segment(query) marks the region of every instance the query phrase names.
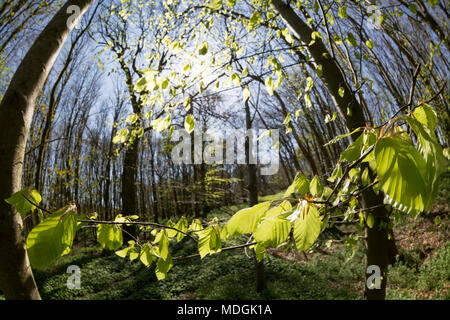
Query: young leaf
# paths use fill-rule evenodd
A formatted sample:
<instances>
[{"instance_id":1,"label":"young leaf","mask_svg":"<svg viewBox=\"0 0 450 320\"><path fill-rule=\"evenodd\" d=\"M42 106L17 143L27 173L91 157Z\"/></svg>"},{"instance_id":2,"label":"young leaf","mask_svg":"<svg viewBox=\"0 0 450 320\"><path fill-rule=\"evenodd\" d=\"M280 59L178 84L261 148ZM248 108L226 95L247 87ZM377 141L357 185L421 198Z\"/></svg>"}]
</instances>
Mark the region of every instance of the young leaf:
<instances>
[{"instance_id":1,"label":"young leaf","mask_svg":"<svg viewBox=\"0 0 450 320\"><path fill-rule=\"evenodd\" d=\"M157 256L154 249L151 244L147 243L142 246L140 254L140 259L143 264L148 267L149 266L157 259ZM130 258L131 260L131 256L130 254Z\"/></svg>"},{"instance_id":2,"label":"young leaf","mask_svg":"<svg viewBox=\"0 0 450 320\"><path fill-rule=\"evenodd\" d=\"M211 0L208 4L207 6L212 10L215 11L220 10L222 7L223 1L221 0Z\"/></svg>"},{"instance_id":3,"label":"young leaf","mask_svg":"<svg viewBox=\"0 0 450 320\"><path fill-rule=\"evenodd\" d=\"M309 248L315 241L319 235L321 228L321 222L317 208L313 205L308 203L303 206L298 206L300 207L296 210L300 210L298 219L294 223L294 229L293 234L297 247L298 251L301 252Z\"/></svg>"},{"instance_id":4,"label":"young leaf","mask_svg":"<svg viewBox=\"0 0 450 320\"><path fill-rule=\"evenodd\" d=\"M272 77L271 76L265 79L265 85L266 89L269 94L270 95L272 96L274 92L274 86Z\"/></svg>"},{"instance_id":5,"label":"young leaf","mask_svg":"<svg viewBox=\"0 0 450 320\"><path fill-rule=\"evenodd\" d=\"M167 129L170 125L171 121L171 116L169 113L166 117L162 118L162 117L151 121L151 125L155 131L160 132Z\"/></svg>"},{"instance_id":6,"label":"young leaf","mask_svg":"<svg viewBox=\"0 0 450 320\"><path fill-rule=\"evenodd\" d=\"M169 254L169 238L167 234L166 230L162 230L162 231L159 243L159 254L162 259L167 259L167 258Z\"/></svg>"},{"instance_id":7,"label":"young leaf","mask_svg":"<svg viewBox=\"0 0 450 320\"><path fill-rule=\"evenodd\" d=\"M334 143L338 142L340 140L353 134L360 131L362 129L360 128L356 128L355 130L349 133L344 134L340 135L337 136L324 145L325 146L327 146Z\"/></svg>"},{"instance_id":8,"label":"young leaf","mask_svg":"<svg viewBox=\"0 0 450 320\"><path fill-rule=\"evenodd\" d=\"M362 134L351 144L347 147L347 149L342 152L340 156L340 161L346 160L351 162L355 161L359 159L361 155L361 151L363 146L363 134Z\"/></svg>"},{"instance_id":9,"label":"young leaf","mask_svg":"<svg viewBox=\"0 0 450 320\"><path fill-rule=\"evenodd\" d=\"M437 116L435 112L431 106L427 104L422 104L422 105L416 108L413 113L414 118L424 125L426 127L432 132L434 132L436 128L437 120Z\"/></svg>"},{"instance_id":10,"label":"young leaf","mask_svg":"<svg viewBox=\"0 0 450 320\"><path fill-rule=\"evenodd\" d=\"M122 258L125 258L127 256L128 252L132 247L127 247L125 248L115 252L115 254Z\"/></svg>"},{"instance_id":11,"label":"young leaf","mask_svg":"<svg viewBox=\"0 0 450 320\"><path fill-rule=\"evenodd\" d=\"M66 206L48 217L42 222L32 229L27 238L26 244L29 258L32 266L37 269L43 269L46 267L59 257L68 253L69 253L74 239L77 227L77 219L75 210L76 206Z\"/></svg>"},{"instance_id":12,"label":"young leaf","mask_svg":"<svg viewBox=\"0 0 450 320\"><path fill-rule=\"evenodd\" d=\"M194 232L199 231L203 229L203 227L200 220L198 219L194 219L188 229L188 231L192 231Z\"/></svg>"},{"instance_id":13,"label":"young leaf","mask_svg":"<svg viewBox=\"0 0 450 320\"><path fill-rule=\"evenodd\" d=\"M373 42L372 40L368 40L364 43L366 43L366 45L369 49L373 49L373 45L374 47Z\"/></svg>"},{"instance_id":14,"label":"young leaf","mask_svg":"<svg viewBox=\"0 0 450 320\"><path fill-rule=\"evenodd\" d=\"M292 207L291 203L287 200L285 200L278 206L272 208L268 210L264 216L266 218L277 217L283 213L292 209Z\"/></svg>"},{"instance_id":15,"label":"young leaf","mask_svg":"<svg viewBox=\"0 0 450 320\"><path fill-rule=\"evenodd\" d=\"M298 193L302 195L306 194L309 190L309 183L308 179L301 173L299 171L294 179L294 182L290 185L286 191L283 196L283 198L287 198L288 197L293 193Z\"/></svg>"},{"instance_id":16,"label":"young leaf","mask_svg":"<svg viewBox=\"0 0 450 320\"><path fill-rule=\"evenodd\" d=\"M425 176L426 164L421 154L411 145L403 140L399 137L386 137L377 141L375 148L376 169L380 182L380 186L389 198L388 198L392 205L401 211L409 212L412 210L421 211L425 209L425 204L429 195L429 188L424 177Z\"/></svg>"},{"instance_id":17,"label":"young leaf","mask_svg":"<svg viewBox=\"0 0 450 320\"><path fill-rule=\"evenodd\" d=\"M257 228L253 234L254 238L260 245L265 247L268 246L275 247L283 243L288 239L289 233L291 229L291 223L285 219L275 218L269 218L263 220Z\"/></svg>"},{"instance_id":18,"label":"young leaf","mask_svg":"<svg viewBox=\"0 0 450 320\"><path fill-rule=\"evenodd\" d=\"M369 228L373 228L375 221L374 216L371 214L370 213L367 217L367 222L366 220L367 225Z\"/></svg>"},{"instance_id":19,"label":"young leaf","mask_svg":"<svg viewBox=\"0 0 450 320\"><path fill-rule=\"evenodd\" d=\"M30 189L24 189L15 193L9 198L5 200L8 204L12 204L21 215L23 219L28 213L36 208L30 201L36 204L40 203L42 198L38 191L34 189L28 190Z\"/></svg>"},{"instance_id":20,"label":"young leaf","mask_svg":"<svg viewBox=\"0 0 450 320\"><path fill-rule=\"evenodd\" d=\"M313 79L310 77L308 77L307 80L307 84L305 89L305 93L306 92L312 89L314 84Z\"/></svg>"},{"instance_id":21,"label":"young leaf","mask_svg":"<svg viewBox=\"0 0 450 320\"><path fill-rule=\"evenodd\" d=\"M339 6L338 16L341 18L347 18L348 16L346 11L346 7L345 6L341 6L340 8Z\"/></svg>"},{"instance_id":22,"label":"young leaf","mask_svg":"<svg viewBox=\"0 0 450 320\"><path fill-rule=\"evenodd\" d=\"M162 280L166 278L168 271L173 267L173 263L172 258L169 254L166 259L160 258L158 259L156 268L155 269L155 273L157 277L158 280Z\"/></svg>"},{"instance_id":23,"label":"young leaf","mask_svg":"<svg viewBox=\"0 0 450 320\"><path fill-rule=\"evenodd\" d=\"M249 86L245 86L243 90L243 97L244 103L249 99L250 95L250 91L248 87Z\"/></svg>"},{"instance_id":24,"label":"young leaf","mask_svg":"<svg viewBox=\"0 0 450 320\"><path fill-rule=\"evenodd\" d=\"M315 196L320 197L323 191L323 186L320 180L316 175L311 181L310 186L310 191L311 195Z\"/></svg>"},{"instance_id":25,"label":"young leaf","mask_svg":"<svg viewBox=\"0 0 450 320\"><path fill-rule=\"evenodd\" d=\"M268 201L256 205L250 208L246 208L241 210L234 214L227 224L228 233L232 236L239 234L252 233L259 221L264 215L269 208L271 203L272 202Z\"/></svg>"},{"instance_id":26,"label":"young leaf","mask_svg":"<svg viewBox=\"0 0 450 320\"><path fill-rule=\"evenodd\" d=\"M185 129L188 133L191 133L194 129L194 119L193 115L190 114L186 116L184 125Z\"/></svg>"},{"instance_id":27,"label":"young leaf","mask_svg":"<svg viewBox=\"0 0 450 320\"><path fill-rule=\"evenodd\" d=\"M215 227L210 226L202 231L198 232L199 238L198 244L198 248L200 256L202 260L206 255L216 253L221 251L221 244L220 235L217 231Z\"/></svg>"},{"instance_id":28,"label":"young leaf","mask_svg":"<svg viewBox=\"0 0 450 320\"><path fill-rule=\"evenodd\" d=\"M208 45L205 41L205 43L203 43L201 47L200 46L198 53L199 51L199 55L206 55L208 51Z\"/></svg>"},{"instance_id":29,"label":"young leaf","mask_svg":"<svg viewBox=\"0 0 450 320\"><path fill-rule=\"evenodd\" d=\"M123 238L122 231L118 225L108 224L101 224L97 230L97 240L103 248L107 248L112 251L119 249L123 243Z\"/></svg>"},{"instance_id":30,"label":"young leaf","mask_svg":"<svg viewBox=\"0 0 450 320\"><path fill-rule=\"evenodd\" d=\"M175 226L176 229L181 230L179 231L187 232L188 226L188 222L186 218L184 217L182 217L177 223ZM177 232L177 242L181 241L183 239L184 235L183 233L179 232Z\"/></svg>"}]
</instances>

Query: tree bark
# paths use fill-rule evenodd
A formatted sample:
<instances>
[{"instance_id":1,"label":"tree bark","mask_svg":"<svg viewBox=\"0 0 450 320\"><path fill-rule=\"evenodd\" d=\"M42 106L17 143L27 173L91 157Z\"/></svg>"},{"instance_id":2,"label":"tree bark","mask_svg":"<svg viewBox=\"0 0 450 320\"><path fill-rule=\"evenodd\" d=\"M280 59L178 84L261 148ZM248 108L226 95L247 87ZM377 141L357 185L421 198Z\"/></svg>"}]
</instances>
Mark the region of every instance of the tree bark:
<instances>
[{"instance_id":1,"label":"tree bark","mask_svg":"<svg viewBox=\"0 0 450 320\"><path fill-rule=\"evenodd\" d=\"M22 168L27 138L37 96L43 85L67 37L76 22L68 23L69 15L66 9L71 5L78 5L82 14L89 8L93 0L70 0L64 5L49 23L36 40L20 64L0 104L0 126L2 130L0 137L0 188L0 285L7 299L41 299L33 276L26 249L22 220L20 215L13 206L7 204L4 200L21 189Z\"/></svg>"}]
</instances>

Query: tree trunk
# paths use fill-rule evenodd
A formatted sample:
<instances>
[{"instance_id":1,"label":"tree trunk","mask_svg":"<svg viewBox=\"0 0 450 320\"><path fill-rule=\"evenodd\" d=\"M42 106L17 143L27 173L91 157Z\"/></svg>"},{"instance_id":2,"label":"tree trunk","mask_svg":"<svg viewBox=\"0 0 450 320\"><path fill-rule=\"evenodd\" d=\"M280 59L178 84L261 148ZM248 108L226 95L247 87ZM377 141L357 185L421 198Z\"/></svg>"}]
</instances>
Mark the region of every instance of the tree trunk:
<instances>
[{"instance_id":1,"label":"tree trunk","mask_svg":"<svg viewBox=\"0 0 450 320\"><path fill-rule=\"evenodd\" d=\"M139 139L135 138L134 140L126 150L124 160L122 178L122 215L124 216L137 215L137 191L136 184L137 170L139 150ZM136 234L136 226L123 226L124 234L124 241L134 240L133 238Z\"/></svg>"},{"instance_id":2,"label":"tree trunk","mask_svg":"<svg viewBox=\"0 0 450 320\"><path fill-rule=\"evenodd\" d=\"M250 150L254 148L251 146L249 137L247 135L245 143L245 149L246 161L248 173L248 189L250 202L250 206L258 205L258 197L257 174L257 169L256 164L250 164ZM267 289L267 284L263 261L258 261L255 254L254 258L256 277L256 290L258 293L262 292ZM245 102L246 126L246 130L252 129L251 117L250 112L248 100Z\"/></svg>"},{"instance_id":3,"label":"tree trunk","mask_svg":"<svg viewBox=\"0 0 450 320\"><path fill-rule=\"evenodd\" d=\"M76 21L68 23L70 15L66 12L69 5L78 5L82 14L88 9L93 0L71 0L64 5L49 23L36 40L22 61L13 77L0 105L0 126L2 130L0 137L0 188L0 285L7 299L41 299L33 275L26 250L25 238L22 233L23 227L21 216L12 205L7 204L4 200L21 189L22 169L27 138L37 96L45 81L65 41Z\"/></svg>"}]
</instances>

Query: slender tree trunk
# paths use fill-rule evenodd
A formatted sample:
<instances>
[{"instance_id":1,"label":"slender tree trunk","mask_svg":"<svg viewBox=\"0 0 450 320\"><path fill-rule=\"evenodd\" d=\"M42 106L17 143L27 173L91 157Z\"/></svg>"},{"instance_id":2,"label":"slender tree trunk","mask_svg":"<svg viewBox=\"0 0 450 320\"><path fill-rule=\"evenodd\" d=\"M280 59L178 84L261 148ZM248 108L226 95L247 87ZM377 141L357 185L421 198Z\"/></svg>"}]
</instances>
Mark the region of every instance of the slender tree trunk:
<instances>
[{"instance_id":1,"label":"slender tree trunk","mask_svg":"<svg viewBox=\"0 0 450 320\"><path fill-rule=\"evenodd\" d=\"M248 175L248 186L250 205L251 206L258 204L258 196L257 173L257 169L256 164L250 164L250 150L254 148L251 146L249 137L246 137L245 148L246 160ZM262 292L267 289L267 284L264 266L263 261L258 261L255 254L254 259L256 275L256 289L258 293ZM245 102L246 126L246 130L252 129L252 125L249 105L248 100Z\"/></svg>"},{"instance_id":2,"label":"slender tree trunk","mask_svg":"<svg viewBox=\"0 0 450 320\"><path fill-rule=\"evenodd\" d=\"M68 20L70 16L67 12L67 8L71 5L78 5L83 14L94 0L70 0L62 7L38 37L20 64L0 104L0 126L2 130L0 137L0 196L0 285L7 299L41 299L35 282L26 250L25 239L22 232L23 226L21 217L14 207L8 204L4 200L21 189L22 169L27 138L37 96L43 85L66 39L74 25L75 21L70 24Z\"/></svg>"},{"instance_id":3,"label":"slender tree trunk","mask_svg":"<svg viewBox=\"0 0 450 320\"><path fill-rule=\"evenodd\" d=\"M151 186L153 199L152 203L152 207L154 219L157 223L159 220L158 203L158 199L157 184L155 170L155 153L153 149L153 140L150 136L149 140L150 146L150 150L151 156L150 154L151 175ZM152 132L149 133L152 134Z\"/></svg>"},{"instance_id":4,"label":"slender tree trunk","mask_svg":"<svg viewBox=\"0 0 450 320\"><path fill-rule=\"evenodd\" d=\"M137 169L139 150L139 139L135 138L134 140L127 149L125 153L123 168L122 179L122 215L126 216L133 215L137 215L137 190L136 185ZM125 226L122 228L126 231L124 235L124 241L133 240L133 236L136 234L135 230L135 226Z\"/></svg>"}]
</instances>

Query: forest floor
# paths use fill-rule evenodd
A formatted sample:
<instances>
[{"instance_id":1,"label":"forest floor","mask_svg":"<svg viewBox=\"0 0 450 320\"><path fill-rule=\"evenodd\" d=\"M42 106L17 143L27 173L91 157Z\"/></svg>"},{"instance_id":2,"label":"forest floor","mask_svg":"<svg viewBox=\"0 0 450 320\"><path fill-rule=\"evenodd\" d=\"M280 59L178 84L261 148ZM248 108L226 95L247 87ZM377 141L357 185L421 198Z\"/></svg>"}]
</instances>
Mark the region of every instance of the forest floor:
<instances>
[{"instance_id":1,"label":"forest floor","mask_svg":"<svg viewBox=\"0 0 450 320\"><path fill-rule=\"evenodd\" d=\"M223 252L203 259L196 258L174 261L174 267L170 270L166 279L162 281L157 280L154 271L154 264L147 269L138 259L132 262L101 250L94 240L95 229L86 229L84 234L87 238L76 245L68 255L61 258L51 267L44 271L34 271L42 299L224 299L228 300L239 299L362 299L364 286L364 247L361 243L354 254L340 241L333 242L332 246L306 255L294 251L284 251L280 249L269 249L269 255L264 262L268 285L267 291L259 295L255 292L255 283L254 262L251 253L241 249ZM389 269L387 295L387 299L450 299L450 243L448 235L450 228L448 200L448 194L438 200L434 210L428 216L421 215L417 219L407 218L394 226L397 245L400 253L398 262ZM197 253L196 244L187 237L175 244L171 250L172 256L184 256ZM66 272L69 265L78 265L81 269L81 288L69 290L66 284L69 276ZM224 208L211 212L211 217L216 216L225 220L234 212L247 205L242 204ZM236 239L226 240L225 246L243 243ZM264 200L268 200L274 196L266 196Z\"/></svg>"},{"instance_id":2,"label":"forest floor","mask_svg":"<svg viewBox=\"0 0 450 320\"><path fill-rule=\"evenodd\" d=\"M353 256L344 244L336 242L329 248L323 248L318 252L305 255L296 252L271 249L264 263L268 284L268 290L260 295L255 292L254 262L250 253L243 250L228 251L201 259L197 258L174 261L174 266L164 281L157 281L154 271L154 265L147 268L138 260L131 262L112 253L106 253L94 244L88 247L75 247L70 254L62 258L52 267L45 271L36 271L35 276L43 299L246 299L361 299L364 287L364 247L360 245ZM448 216L448 202L440 202L429 216L420 216L416 219L408 218L395 226L395 236L400 253L398 261L388 272L387 299L450 299L450 244L448 234L450 227ZM68 265L78 265L81 269L81 289L70 290L65 286L68 276L66 272ZM194 242L186 238L172 247L172 256L184 256L196 253L196 247ZM212 213L222 219L226 219L229 214L245 206L244 204L225 208ZM243 243L236 240L227 241L225 245Z\"/></svg>"}]
</instances>

